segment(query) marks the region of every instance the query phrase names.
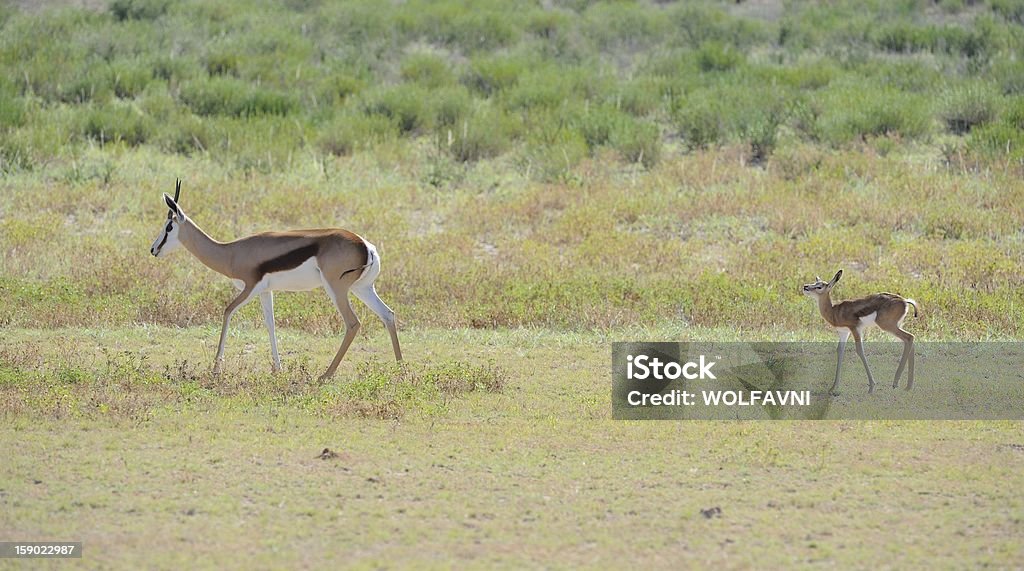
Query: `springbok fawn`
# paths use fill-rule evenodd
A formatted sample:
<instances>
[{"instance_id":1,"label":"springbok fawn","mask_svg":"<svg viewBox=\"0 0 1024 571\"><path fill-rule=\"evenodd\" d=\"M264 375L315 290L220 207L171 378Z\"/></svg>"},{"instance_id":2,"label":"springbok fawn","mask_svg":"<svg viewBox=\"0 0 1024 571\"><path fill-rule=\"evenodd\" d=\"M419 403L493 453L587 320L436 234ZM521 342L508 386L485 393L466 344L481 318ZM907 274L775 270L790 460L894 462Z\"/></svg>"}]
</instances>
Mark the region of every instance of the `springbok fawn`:
<instances>
[{"instance_id":1,"label":"springbok fawn","mask_svg":"<svg viewBox=\"0 0 1024 571\"><path fill-rule=\"evenodd\" d=\"M348 294L352 293L382 319L390 335L396 360L402 360L394 313L379 297L373 284L380 273L380 258L374 246L356 234L342 229L316 229L261 233L224 243L214 240L192 221L179 207L180 179L173 199L164 193L164 202L169 209L166 220L151 248L151 253L158 258L182 245L205 265L231 279L240 292L225 309L217 354L213 373L219 373L222 367L228 327L233 313L258 294L261 300L264 318L269 334L274 372L281 368L274 326L273 291L305 291L323 287L341 314L346 324L346 332L339 350L321 379L332 377L358 331L360 323L350 304Z\"/></svg>"},{"instance_id":2,"label":"springbok fawn","mask_svg":"<svg viewBox=\"0 0 1024 571\"><path fill-rule=\"evenodd\" d=\"M802 285L804 294L817 300L819 310L822 316L839 333L838 357L834 383L830 390L831 394L837 394L846 341L853 334L857 352L866 370L869 386L869 393L873 392L875 383L863 349L863 333L865 328L873 324L902 340L904 346L902 356L894 378L893 387L897 387L904 367L908 365L907 391L912 388L914 380L914 335L901 328L910 306L914 306L914 317L918 316L918 306L915 301L890 293L879 293L833 305L830 293L843 274L840 269L830 282L824 282L818 277L814 283Z\"/></svg>"}]
</instances>

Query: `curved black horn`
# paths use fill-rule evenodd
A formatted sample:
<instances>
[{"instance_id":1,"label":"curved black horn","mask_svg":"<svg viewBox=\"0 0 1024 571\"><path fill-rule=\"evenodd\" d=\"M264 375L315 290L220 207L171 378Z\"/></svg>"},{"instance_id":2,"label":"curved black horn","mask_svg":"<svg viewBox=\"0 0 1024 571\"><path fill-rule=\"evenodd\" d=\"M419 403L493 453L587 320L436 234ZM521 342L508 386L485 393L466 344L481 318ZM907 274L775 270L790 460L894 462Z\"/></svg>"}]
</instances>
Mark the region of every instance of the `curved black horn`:
<instances>
[{"instance_id":1,"label":"curved black horn","mask_svg":"<svg viewBox=\"0 0 1024 571\"><path fill-rule=\"evenodd\" d=\"M177 178L176 183L176 187L175 191L174 200L176 202L178 201L180 196L181 180Z\"/></svg>"}]
</instances>

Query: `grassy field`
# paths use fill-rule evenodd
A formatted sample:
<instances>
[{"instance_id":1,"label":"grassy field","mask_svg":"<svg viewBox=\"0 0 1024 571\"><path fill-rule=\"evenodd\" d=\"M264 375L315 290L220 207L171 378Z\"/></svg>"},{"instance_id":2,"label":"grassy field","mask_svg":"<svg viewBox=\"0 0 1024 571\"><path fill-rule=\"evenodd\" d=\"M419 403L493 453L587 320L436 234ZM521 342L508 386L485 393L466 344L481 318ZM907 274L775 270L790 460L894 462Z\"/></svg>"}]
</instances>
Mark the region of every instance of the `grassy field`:
<instances>
[{"instance_id":1,"label":"grassy field","mask_svg":"<svg viewBox=\"0 0 1024 571\"><path fill-rule=\"evenodd\" d=\"M15 331L0 349L33 352L57 368L70 351L86 372L80 381L62 384L54 380L25 388L38 394L20 400L28 409L7 420L0 441L11 453L4 464L2 535L84 540L87 566L188 566L231 567L596 566L629 560L658 567L719 564L730 568L800 566L912 568L925 559L940 567L983 566L1012 567L1021 563L1021 475L1024 447L1019 422L654 422L610 420L608 339L601 335L519 331L407 331L410 367L425 373L452 359L489 370L477 374L482 387L449 400L425 391L401 402L404 415L382 419L353 413L345 388L375 376L354 372L386 355L387 335L377 334L357 345L336 382L317 388L296 362L331 351L330 341L303 333L287 335L286 371L277 378L251 371L218 381L198 373L197 386L178 380L180 357L212 336L212 329ZM229 356L250 366L267 359L243 354L264 349L262 330L242 329ZM146 354L141 381L108 360L111 351ZM52 404L47 390L64 391L64 404ZM707 519L700 511L717 507L722 513ZM339 456L320 460L324 447Z\"/></svg>"},{"instance_id":2,"label":"grassy field","mask_svg":"<svg viewBox=\"0 0 1024 571\"><path fill-rule=\"evenodd\" d=\"M919 341L1019 341L1024 335L1024 24L1024 3L1016 1L722 2L280 1L55 1L0 4L0 447L0 540L84 540L88 568L161 567L236 567L595 567L628 561L659 567L982 567L1024 567L1024 436L1019 422L648 422L611 420L612 341L830 341L834 338L798 285L844 268L838 299L887 290L915 298L923 311L906 322ZM323 292L277 296L277 323L285 370L271 375L268 343L256 303L235 315L224 376L210 375L220 317L233 288L184 252L157 260L147 252L167 213L160 197L181 177L183 210L222 241L266 229L341 226L377 244L384 264L377 290L397 312L407 364L395 366L383 326L360 306L364 326L335 380L316 382L340 343L341 320ZM856 380L859 364L850 350L845 373Z\"/></svg>"}]
</instances>

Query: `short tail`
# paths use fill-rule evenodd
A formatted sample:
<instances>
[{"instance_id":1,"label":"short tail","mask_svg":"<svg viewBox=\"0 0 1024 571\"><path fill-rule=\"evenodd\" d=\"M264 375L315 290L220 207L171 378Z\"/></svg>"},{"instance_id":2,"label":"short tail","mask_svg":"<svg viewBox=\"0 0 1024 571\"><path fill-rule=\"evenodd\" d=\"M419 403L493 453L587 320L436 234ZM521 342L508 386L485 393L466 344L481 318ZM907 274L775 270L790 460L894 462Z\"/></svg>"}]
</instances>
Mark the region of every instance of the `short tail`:
<instances>
[{"instance_id":1,"label":"short tail","mask_svg":"<svg viewBox=\"0 0 1024 571\"><path fill-rule=\"evenodd\" d=\"M366 242L367 250L367 263L361 266L347 270L338 277L343 277L349 273L357 271L364 272L378 261L379 257L374 246Z\"/></svg>"},{"instance_id":2,"label":"short tail","mask_svg":"<svg viewBox=\"0 0 1024 571\"><path fill-rule=\"evenodd\" d=\"M912 299L907 298L905 301L908 304L912 305L914 308L914 318L918 317L918 304Z\"/></svg>"}]
</instances>

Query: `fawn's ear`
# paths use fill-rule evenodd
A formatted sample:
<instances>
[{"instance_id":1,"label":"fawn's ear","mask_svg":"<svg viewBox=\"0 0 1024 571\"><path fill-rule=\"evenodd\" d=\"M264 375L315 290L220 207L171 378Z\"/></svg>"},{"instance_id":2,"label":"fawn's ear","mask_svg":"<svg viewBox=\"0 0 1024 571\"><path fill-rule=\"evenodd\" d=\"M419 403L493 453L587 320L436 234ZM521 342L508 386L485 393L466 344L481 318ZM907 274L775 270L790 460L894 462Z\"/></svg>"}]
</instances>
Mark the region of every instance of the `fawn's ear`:
<instances>
[{"instance_id":1,"label":"fawn's ear","mask_svg":"<svg viewBox=\"0 0 1024 571\"><path fill-rule=\"evenodd\" d=\"M834 286L840 279L843 273L843 269L840 269L835 275L831 281L829 285Z\"/></svg>"}]
</instances>

